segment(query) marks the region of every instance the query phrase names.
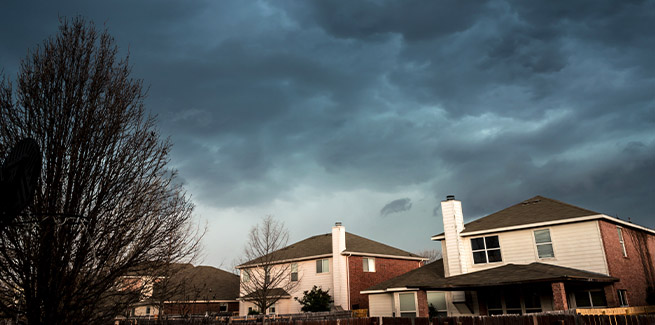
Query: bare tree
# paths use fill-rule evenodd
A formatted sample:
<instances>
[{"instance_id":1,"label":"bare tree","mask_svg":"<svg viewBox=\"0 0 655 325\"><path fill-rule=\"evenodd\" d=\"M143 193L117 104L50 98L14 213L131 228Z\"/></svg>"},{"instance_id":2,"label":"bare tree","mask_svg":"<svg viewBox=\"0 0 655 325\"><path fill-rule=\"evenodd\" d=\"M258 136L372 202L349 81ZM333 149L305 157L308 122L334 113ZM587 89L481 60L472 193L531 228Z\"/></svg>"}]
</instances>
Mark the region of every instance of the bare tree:
<instances>
[{"instance_id":1,"label":"bare tree","mask_svg":"<svg viewBox=\"0 0 655 325\"><path fill-rule=\"evenodd\" d=\"M280 299L286 296L297 287L298 281L291 281L292 264L283 262L288 259L283 248L287 246L289 234L283 223L276 220L272 216L267 216L257 225L251 228L246 246L244 250L244 258L248 261L236 267L242 272L241 285L242 300L249 301L256 305L263 314L267 309L272 306Z\"/></svg>"},{"instance_id":2,"label":"bare tree","mask_svg":"<svg viewBox=\"0 0 655 325\"><path fill-rule=\"evenodd\" d=\"M417 252L416 254L420 256L428 258L428 259L429 260L425 261L425 265L433 262L441 258L442 258L442 253L440 250L436 249L427 249Z\"/></svg>"},{"instance_id":3,"label":"bare tree","mask_svg":"<svg viewBox=\"0 0 655 325\"><path fill-rule=\"evenodd\" d=\"M118 59L114 40L106 31L98 32L93 25L79 18L71 20L62 19L58 35L46 40L22 61L15 89L5 76L0 82L0 156L4 157L12 144L25 137L35 138L41 148L43 167L33 202L17 219L0 234L0 309L4 314L24 318L31 324L105 323L141 297L144 283L124 280L131 272L145 274L169 263L183 261L197 251L200 234L192 219L193 206L180 185L175 183L175 172L167 167L170 141L160 139L155 118L144 111L142 82L131 78L128 59Z\"/></svg>"}]
</instances>

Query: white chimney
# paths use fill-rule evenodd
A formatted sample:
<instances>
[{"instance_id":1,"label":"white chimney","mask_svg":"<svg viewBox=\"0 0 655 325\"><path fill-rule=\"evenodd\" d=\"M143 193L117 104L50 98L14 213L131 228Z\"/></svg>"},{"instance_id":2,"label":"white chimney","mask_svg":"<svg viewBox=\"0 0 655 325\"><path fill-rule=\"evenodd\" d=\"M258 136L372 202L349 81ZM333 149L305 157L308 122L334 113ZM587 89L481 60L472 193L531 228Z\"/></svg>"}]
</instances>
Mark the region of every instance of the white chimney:
<instances>
[{"instance_id":1,"label":"white chimney","mask_svg":"<svg viewBox=\"0 0 655 325\"><path fill-rule=\"evenodd\" d=\"M463 215L461 202L455 199L454 195L449 195L445 200L441 202L441 209L443 217L444 234L445 240L442 249L444 256L444 261L446 262L445 271L447 277L461 274L468 273L468 267L469 255L465 249L464 241L460 234L464 229Z\"/></svg>"},{"instance_id":2,"label":"white chimney","mask_svg":"<svg viewBox=\"0 0 655 325\"><path fill-rule=\"evenodd\" d=\"M341 222L336 222L334 227L332 227L332 259L333 289L334 306L340 306L346 310L350 309L348 298L348 292L349 286L347 274L347 257L341 254L341 253L346 250L346 232L344 227Z\"/></svg>"}]
</instances>

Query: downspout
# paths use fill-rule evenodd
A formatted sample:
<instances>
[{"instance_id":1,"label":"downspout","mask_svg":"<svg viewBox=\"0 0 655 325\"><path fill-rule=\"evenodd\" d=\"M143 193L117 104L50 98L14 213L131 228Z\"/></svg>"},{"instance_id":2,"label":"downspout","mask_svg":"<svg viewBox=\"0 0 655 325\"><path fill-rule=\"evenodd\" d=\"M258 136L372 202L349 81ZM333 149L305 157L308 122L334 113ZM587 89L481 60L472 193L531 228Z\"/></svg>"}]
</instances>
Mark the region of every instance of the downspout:
<instances>
[{"instance_id":1,"label":"downspout","mask_svg":"<svg viewBox=\"0 0 655 325\"><path fill-rule=\"evenodd\" d=\"M352 253L348 253L348 254L346 257L346 265L347 271L346 275L347 281L347 296L348 310L351 310L351 301L350 288L349 269L349 259L352 255Z\"/></svg>"}]
</instances>

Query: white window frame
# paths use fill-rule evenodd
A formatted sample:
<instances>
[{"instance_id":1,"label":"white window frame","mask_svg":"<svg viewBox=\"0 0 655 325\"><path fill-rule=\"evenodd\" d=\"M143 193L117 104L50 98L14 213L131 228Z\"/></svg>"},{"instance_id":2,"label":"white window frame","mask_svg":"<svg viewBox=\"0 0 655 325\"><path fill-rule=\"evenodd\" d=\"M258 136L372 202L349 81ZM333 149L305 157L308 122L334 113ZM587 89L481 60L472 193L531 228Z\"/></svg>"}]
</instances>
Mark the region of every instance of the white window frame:
<instances>
[{"instance_id":1,"label":"white window frame","mask_svg":"<svg viewBox=\"0 0 655 325\"><path fill-rule=\"evenodd\" d=\"M500 236L496 235L489 235L491 236L476 237L470 239L471 248L472 256L471 254L473 264L476 265L486 264L499 263L503 263L503 256L500 241ZM489 262L489 250L498 250L501 256L500 261ZM490 238L491 237L498 237L498 248L487 248L486 238ZM474 239L482 239L484 246L482 249L473 250L472 243ZM475 263L475 252L485 252L485 262Z\"/></svg>"},{"instance_id":2,"label":"white window frame","mask_svg":"<svg viewBox=\"0 0 655 325\"><path fill-rule=\"evenodd\" d=\"M295 282L299 281L298 280L298 263L292 263L290 267L290 281ZM295 280L294 277L294 273L295 275Z\"/></svg>"},{"instance_id":3,"label":"white window frame","mask_svg":"<svg viewBox=\"0 0 655 325\"><path fill-rule=\"evenodd\" d=\"M623 228L621 226L617 226L617 230L619 242L621 244L623 256L626 257L627 257L627 252L626 248L625 243L623 232Z\"/></svg>"},{"instance_id":4,"label":"white window frame","mask_svg":"<svg viewBox=\"0 0 655 325\"><path fill-rule=\"evenodd\" d=\"M552 238L550 228L545 228L541 229L537 229L532 232L534 240L536 253L538 259L555 259L556 256ZM545 245L550 245L553 253L553 257L542 257L539 255L539 251L538 247L541 246L547 246ZM538 243L537 241L537 237L536 232L538 232L539 231L548 231L548 235L550 240L549 242L544 242Z\"/></svg>"},{"instance_id":5,"label":"white window frame","mask_svg":"<svg viewBox=\"0 0 655 325\"><path fill-rule=\"evenodd\" d=\"M417 316L418 318L418 304L416 292L398 292L396 296L398 303L398 316L401 317L403 313L414 313L416 318ZM402 310L400 300L400 296L403 295L407 295L409 294L413 295L414 301L414 310Z\"/></svg>"},{"instance_id":6,"label":"white window frame","mask_svg":"<svg viewBox=\"0 0 655 325\"><path fill-rule=\"evenodd\" d=\"M363 272L376 272L375 265L375 258L365 257L363 259Z\"/></svg>"},{"instance_id":7,"label":"white window frame","mask_svg":"<svg viewBox=\"0 0 655 325\"><path fill-rule=\"evenodd\" d=\"M329 259L318 259L320 260L316 260L316 274L327 274L330 272L329 267ZM321 269L319 272L319 261L321 264Z\"/></svg>"},{"instance_id":8,"label":"white window frame","mask_svg":"<svg viewBox=\"0 0 655 325\"><path fill-rule=\"evenodd\" d=\"M244 282L245 283L250 281L250 276L251 278L250 271L247 269L245 269L241 271L242 277L242 282Z\"/></svg>"}]
</instances>

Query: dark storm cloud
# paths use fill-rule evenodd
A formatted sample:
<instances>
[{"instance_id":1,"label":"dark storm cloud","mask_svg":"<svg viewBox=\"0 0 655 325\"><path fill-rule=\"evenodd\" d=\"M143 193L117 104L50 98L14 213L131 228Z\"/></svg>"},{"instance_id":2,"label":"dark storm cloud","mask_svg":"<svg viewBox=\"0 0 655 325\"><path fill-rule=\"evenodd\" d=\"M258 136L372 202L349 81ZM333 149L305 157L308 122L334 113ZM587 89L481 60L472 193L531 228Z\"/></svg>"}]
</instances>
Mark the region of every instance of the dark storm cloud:
<instances>
[{"instance_id":1,"label":"dark storm cloud","mask_svg":"<svg viewBox=\"0 0 655 325\"><path fill-rule=\"evenodd\" d=\"M410 210L412 206L411 198L401 198L403 199L398 199L390 202L385 205L380 211L380 216L387 216L387 215L406 211Z\"/></svg>"},{"instance_id":2,"label":"dark storm cloud","mask_svg":"<svg viewBox=\"0 0 655 325\"><path fill-rule=\"evenodd\" d=\"M655 64L652 59L655 47L655 1L593 1L575 3L504 1L467 3L460 1L288 1L180 3L176 2L113 2L93 4L81 1L37 6L18 2L0 5L0 63L7 73L15 73L17 63L30 47L56 32L57 16L85 15L99 26L105 24L125 53L130 52L134 74L151 86L148 107L158 114L163 134L170 134L175 145L172 160L199 203L220 208L260 206L288 197L288 193L304 185L327 193L362 189L390 194L415 185L433 189L424 195L440 200L450 193L463 201L467 219L487 214L538 194L610 214L617 214L652 227L650 212L654 210L655 112Z\"/></svg>"}]
</instances>

